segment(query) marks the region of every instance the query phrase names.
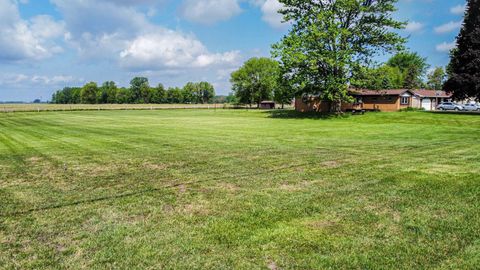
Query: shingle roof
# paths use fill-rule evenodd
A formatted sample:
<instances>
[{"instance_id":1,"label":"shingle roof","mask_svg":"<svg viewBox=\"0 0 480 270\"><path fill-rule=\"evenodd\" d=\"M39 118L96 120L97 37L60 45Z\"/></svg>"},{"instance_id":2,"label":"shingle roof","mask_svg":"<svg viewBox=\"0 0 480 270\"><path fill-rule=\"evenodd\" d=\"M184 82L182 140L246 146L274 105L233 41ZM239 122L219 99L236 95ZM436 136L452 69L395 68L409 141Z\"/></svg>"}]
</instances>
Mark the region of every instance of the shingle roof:
<instances>
[{"instance_id":1,"label":"shingle roof","mask_svg":"<svg viewBox=\"0 0 480 270\"><path fill-rule=\"evenodd\" d=\"M445 98L449 98L453 95L449 94L448 94L444 91L435 90L419 89L412 90L404 89L388 89L378 90L358 89L351 89L350 92L355 95L366 96L378 96L395 95L395 96L404 94L405 92L409 92L417 96L422 97L432 97Z\"/></svg>"},{"instance_id":2,"label":"shingle roof","mask_svg":"<svg viewBox=\"0 0 480 270\"><path fill-rule=\"evenodd\" d=\"M351 89L350 92L355 95L368 96L375 96L394 95L401 95L410 90L402 89L390 89L378 90L358 89Z\"/></svg>"},{"instance_id":3,"label":"shingle roof","mask_svg":"<svg viewBox=\"0 0 480 270\"><path fill-rule=\"evenodd\" d=\"M453 95L449 94L448 94L444 91L434 90L418 89L420 90L414 90L414 93L419 96L422 97L432 97L445 98L449 98Z\"/></svg>"}]
</instances>

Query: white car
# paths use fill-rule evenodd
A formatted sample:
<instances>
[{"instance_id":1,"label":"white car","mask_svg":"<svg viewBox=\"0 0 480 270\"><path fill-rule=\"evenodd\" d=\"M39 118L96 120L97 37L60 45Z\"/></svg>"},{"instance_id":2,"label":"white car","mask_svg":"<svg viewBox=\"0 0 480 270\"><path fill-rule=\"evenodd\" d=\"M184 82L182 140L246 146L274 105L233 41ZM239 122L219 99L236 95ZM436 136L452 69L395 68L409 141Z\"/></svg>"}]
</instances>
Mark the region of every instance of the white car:
<instances>
[{"instance_id":1,"label":"white car","mask_svg":"<svg viewBox=\"0 0 480 270\"><path fill-rule=\"evenodd\" d=\"M463 105L463 110L466 111L480 111L480 106L479 106L475 104L467 104Z\"/></svg>"},{"instance_id":2,"label":"white car","mask_svg":"<svg viewBox=\"0 0 480 270\"><path fill-rule=\"evenodd\" d=\"M460 111L464 110L463 106L452 102L445 102L443 103L442 103L437 106L437 110L445 111L446 110L451 110Z\"/></svg>"}]
</instances>

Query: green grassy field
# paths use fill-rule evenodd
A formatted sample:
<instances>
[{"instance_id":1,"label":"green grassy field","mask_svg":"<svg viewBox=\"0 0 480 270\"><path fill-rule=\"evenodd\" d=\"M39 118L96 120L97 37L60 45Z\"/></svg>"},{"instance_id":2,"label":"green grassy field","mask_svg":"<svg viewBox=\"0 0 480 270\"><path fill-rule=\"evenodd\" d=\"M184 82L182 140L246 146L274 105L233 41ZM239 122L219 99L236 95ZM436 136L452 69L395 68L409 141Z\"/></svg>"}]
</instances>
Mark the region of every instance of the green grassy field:
<instances>
[{"instance_id":1,"label":"green grassy field","mask_svg":"<svg viewBox=\"0 0 480 270\"><path fill-rule=\"evenodd\" d=\"M292 112L182 110L183 111L104 111L0 114L0 269L329 269L478 269L480 259L480 116L419 113L370 113L364 116L333 118L300 117Z\"/></svg>"}]
</instances>

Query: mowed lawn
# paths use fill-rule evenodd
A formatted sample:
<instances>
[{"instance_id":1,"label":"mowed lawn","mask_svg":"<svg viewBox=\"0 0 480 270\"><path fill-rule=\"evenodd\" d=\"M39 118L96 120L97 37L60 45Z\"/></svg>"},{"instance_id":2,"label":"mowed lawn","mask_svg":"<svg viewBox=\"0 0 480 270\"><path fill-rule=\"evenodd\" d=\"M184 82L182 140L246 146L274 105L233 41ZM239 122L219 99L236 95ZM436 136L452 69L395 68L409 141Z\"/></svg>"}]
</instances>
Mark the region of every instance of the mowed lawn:
<instances>
[{"instance_id":1,"label":"mowed lawn","mask_svg":"<svg viewBox=\"0 0 480 270\"><path fill-rule=\"evenodd\" d=\"M480 116L424 113L369 113L364 116L329 118L303 117L292 112L235 111L231 110L169 110L163 111L109 111L0 114L0 269L362 269L477 269L480 264Z\"/></svg>"}]
</instances>

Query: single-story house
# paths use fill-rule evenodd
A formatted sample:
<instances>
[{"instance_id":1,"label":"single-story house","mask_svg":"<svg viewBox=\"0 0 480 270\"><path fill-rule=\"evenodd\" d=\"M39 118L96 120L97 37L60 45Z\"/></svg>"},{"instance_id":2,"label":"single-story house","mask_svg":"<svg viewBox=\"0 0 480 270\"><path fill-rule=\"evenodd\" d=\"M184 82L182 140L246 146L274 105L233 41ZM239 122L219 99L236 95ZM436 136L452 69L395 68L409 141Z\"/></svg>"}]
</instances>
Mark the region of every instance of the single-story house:
<instances>
[{"instance_id":1,"label":"single-story house","mask_svg":"<svg viewBox=\"0 0 480 270\"><path fill-rule=\"evenodd\" d=\"M350 95L355 99L355 103L346 103L342 104L342 111L357 110L383 111L387 112L396 111L409 107L416 108L422 108L426 110L434 110L439 103L451 100L451 96L444 91L430 90L421 89L417 90L400 89L380 90L350 89ZM318 97L311 95L305 95L295 99L295 106L296 110L301 112L316 111L320 112L324 111L328 111L331 103L322 101Z\"/></svg>"},{"instance_id":2,"label":"single-story house","mask_svg":"<svg viewBox=\"0 0 480 270\"><path fill-rule=\"evenodd\" d=\"M260 104L260 109L275 109L276 103L273 101L262 101Z\"/></svg>"}]
</instances>

